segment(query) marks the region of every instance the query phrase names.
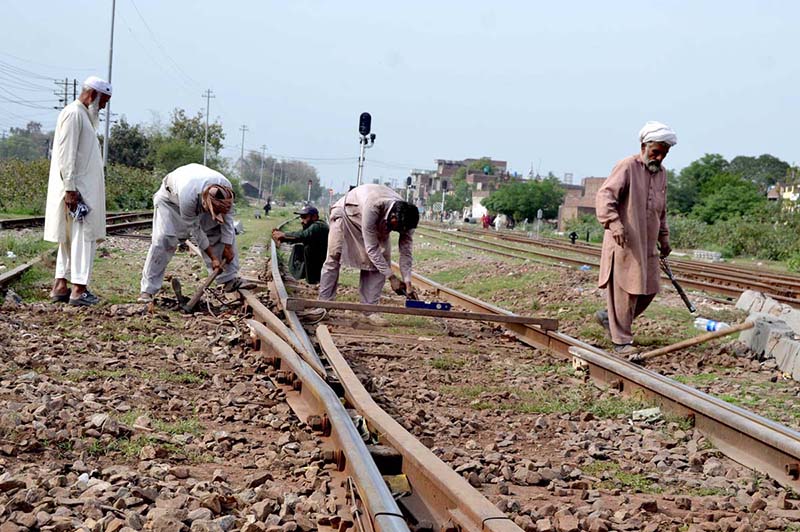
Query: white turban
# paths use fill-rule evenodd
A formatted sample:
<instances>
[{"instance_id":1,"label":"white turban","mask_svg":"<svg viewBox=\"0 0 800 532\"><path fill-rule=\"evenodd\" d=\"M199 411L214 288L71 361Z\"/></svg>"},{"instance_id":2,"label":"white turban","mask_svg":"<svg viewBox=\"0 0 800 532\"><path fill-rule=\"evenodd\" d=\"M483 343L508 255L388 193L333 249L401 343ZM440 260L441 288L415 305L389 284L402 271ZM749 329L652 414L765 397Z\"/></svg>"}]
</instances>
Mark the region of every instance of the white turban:
<instances>
[{"instance_id":1,"label":"white turban","mask_svg":"<svg viewBox=\"0 0 800 532\"><path fill-rule=\"evenodd\" d=\"M673 146L677 144L677 137L674 131L668 126L662 123L655 121L648 121L639 132L640 143L658 142L668 144L669 146Z\"/></svg>"},{"instance_id":2,"label":"white turban","mask_svg":"<svg viewBox=\"0 0 800 532\"><path fill-rule=\"evenodd\" d=\"M84 81L83 86L93 89L101 93L106 95L111 96L112 92L112 84L96 76L90 76Z\"/></svg>"}]
</instances>

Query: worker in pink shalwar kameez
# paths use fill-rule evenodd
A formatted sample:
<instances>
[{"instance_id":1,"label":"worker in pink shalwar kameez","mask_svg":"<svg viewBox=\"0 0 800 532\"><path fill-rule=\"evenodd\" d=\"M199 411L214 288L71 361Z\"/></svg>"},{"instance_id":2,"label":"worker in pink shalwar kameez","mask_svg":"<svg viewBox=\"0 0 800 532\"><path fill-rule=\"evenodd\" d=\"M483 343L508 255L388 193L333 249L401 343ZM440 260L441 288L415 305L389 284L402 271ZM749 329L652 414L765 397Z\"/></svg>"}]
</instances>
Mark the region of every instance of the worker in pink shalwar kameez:
<instances>
[{"instance_id":1,"label":"worker in pink shalwar kameez","mask_svg":"<svg viewBox=\"0 0 800 532\"><path fill-rule=\"evenodd\" d=\"M405 201L392 188L375 184L365 184L352 189L332 207L329 221L328 254L322 269L319 290L319 300L333 300L336 294L341 264L360 269L359 291L361 303L378 304L384 281L388 278L392 288L398 294L412 293L411 278L413 233L419 222L419 212L416 206ZM391 271L390 231L399 231L399 266L402 280ZM372 324L383 326L388 324L387 320L376 314L371 314L366 317Z\"/></svg>"},{"instance_id":2,"label":"worker in pink shalwar kameez","mask_svg":"<svg viewBox=\"0 0 800 532\"><path fill-rule=\"evenodd\" d=\"M672 128L657 122L648 122L639 133L641 152L619 161L596 195L596 218L605 227L600 267L599 288L607 288L607 310L595 313L596 320L609 331L616 353L629 354L637 350L633 347L632 321L647 308L660 289L659 255L664 258L670 254L669 231L666 219L666 196L667 174L662 164L671 147L677 143L677 138Z\"/></svg>"}]
</instances>

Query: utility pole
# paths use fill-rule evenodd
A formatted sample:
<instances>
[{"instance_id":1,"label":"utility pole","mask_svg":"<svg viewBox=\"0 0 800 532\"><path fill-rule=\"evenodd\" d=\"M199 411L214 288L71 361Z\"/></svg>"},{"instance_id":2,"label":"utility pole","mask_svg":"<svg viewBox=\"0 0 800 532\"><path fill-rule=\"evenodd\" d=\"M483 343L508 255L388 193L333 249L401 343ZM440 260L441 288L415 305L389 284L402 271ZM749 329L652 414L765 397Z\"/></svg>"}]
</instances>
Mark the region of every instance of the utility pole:
<instances>
[{"instance_id":1,"label":"utility pole","mask_svg":"<svg viewBox=\"0 0 800 532\"><path fill-rule=\"evenodd\" d=\"M202 95L207 101L205 121L205 137L204 142L203 163L204 167L207 163L208 139L209 116L210 112L210 99L215 97L211 89L207 89Z\"/></svg>"},{"instance_id":2,"label":"utility pole","mask_svg":"<svg viewBox=\"0 0 800 532\"><path fill-rule=\"evenodd\" d=\"M272 176L270 188L270 199L273 195L274 184L275 178L275 172L276 158L273 157L273 162L271 174Z\"/></svg>"},{"instance_id":3,"label":"utility pole","mask_svg":"<svg viewBox=\"0 0 800 532\"><path fill-rule=\"evenodd\" d=\"M110 99L107 103L105 110L107 119L106 122L105 134L103 148L103 162L105 167L107 162L110 133L111 115L111 102ZM109 54L108 77L108 83L111 84L112 80L113 49L114 37L115 5L117 0L112 0L112 13L111 22L110 43Z\"/></svg>"},{"instance_id":4,"label":"utility pole","mask_svg":"<svg viewBox=\"0 0 800 532\"><path fill-rule=\"evenodd\" d=\"M243 177L244 173L244 167L245 163L244 159L245 139L245 134L248 129L247 125L243 125L239 128L242 132L241 151L241 158L240 177Z\"/></svg>"},{"instance_id":5,"label":"utility pole","mask_svg":"<svg viewBox=\"0 0 800 532\"><path fill-rule=\"evenodd\" d=\"M73 101L77 99L77 79L73 79Z\"/></svg>"},{"instance_id":6,"label":"utility pole","mask_svg":"<svg viewBox=\"0 0 800 532\"><path fill-rule=\"evenodd\" d=\"M259 199L262 199L263 170L264 168L265 152L267 147L265 144L261 146L262 154L261 153L260 175L258 193Z\"/></svg>"},{"instance_id":7,"label":"utility pole","mask_svg":"<svg viewBox=\"0 0 800 532\"><path fill-rule=\"evenodd\" d=\"M63 109L67 104L67 92L68 78L65 78L63 82L63 97L62 95L61 88L62 80L54 80L54 84L55 84L57 88L54 92L55 96L59 97L58 101L61 105L59 106L57 105L52 108L57 109Z\"/></svg>"},{"instance_id":8,"label":"utility pole","mask_svg":"<svg viewBox=\"0 0 800 532\"><path fill-rule=\"evenodd\" d=\"M308 185L307 202L305 203L310 204L310 200L312 187L313 182L310 178L307 183Z\"/></svg>"}]
</instances>

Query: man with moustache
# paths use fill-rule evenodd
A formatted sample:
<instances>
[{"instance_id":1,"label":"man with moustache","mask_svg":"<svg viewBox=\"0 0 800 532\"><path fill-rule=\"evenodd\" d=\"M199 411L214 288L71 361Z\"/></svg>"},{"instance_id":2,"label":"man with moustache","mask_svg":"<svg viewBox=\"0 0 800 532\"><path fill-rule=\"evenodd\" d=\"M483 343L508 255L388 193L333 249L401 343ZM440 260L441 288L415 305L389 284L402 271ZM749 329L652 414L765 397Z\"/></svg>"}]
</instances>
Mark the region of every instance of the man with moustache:
<instances>
[{"instance_id":1,"label":"man with moustache","mask_svg":"<svg viewBox=\"0 0 800 532\"><path fill-rule=\"evenodd\" d=\"M55 272L55 281L50 294L51 302L62 302L77 306L90 306L99 303L99 298L87 289L91 275L97 240L104 239L106 223L104 167L96 131L99 121L99 112L106 107L112 93L112 84L92 75L84 81L80 96L73 102L65 107L59 115L55 129L49 177L44 230L44 240L59 243ZM68 282L72 284L71 291Z\"/></svg>"},{"instance_id":2,"label":"man with moustache","mask_svg":"<svg viewBox=\"0 0 800 532\"><path fill-rule=\"evenodd\" d=\"M596 217L605 228L600 266L599 287L607 289L607 310L597 312L595 318L610 334L616 354L629 354L635 351L631 329L633 320L647 308L660 289L659 255L666 258L670 253L669 232L666 217L666 195L667 175L662 163L677 139L675 132L665 124L652 121L646 123L639 133L640 153L619 161L598 192L596 198Z\"/></svg>"}]
</instances>

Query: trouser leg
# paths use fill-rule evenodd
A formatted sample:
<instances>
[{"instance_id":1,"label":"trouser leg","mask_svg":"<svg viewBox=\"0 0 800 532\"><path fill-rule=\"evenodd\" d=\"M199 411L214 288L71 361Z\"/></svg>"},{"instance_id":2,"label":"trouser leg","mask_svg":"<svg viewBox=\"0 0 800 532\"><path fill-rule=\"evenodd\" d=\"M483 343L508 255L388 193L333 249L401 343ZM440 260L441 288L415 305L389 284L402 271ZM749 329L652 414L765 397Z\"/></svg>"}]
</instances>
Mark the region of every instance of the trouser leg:
<instances>
[{"instance_id":1,"label":"trouser leg","mask_svg":"<svg viewBox=\"0 0 800 532\"><path fill-rule=\"evenodd\" d=\"M370 304L379 304L381 293L386 277L378 271L360 270L359 293L361 303Z\"/></svg>"},{"instance_id":2,"label":"trouser leg","mask_svg":"<svg viewBox=\"0 0 800 532\"><path fill-rule=\"evenodd\" d=\"M636 307L636 302L637 296L629 294L619 287L615 281L612 271L607 287L607 298L609 326L613 343L620 345L624 344L628 344L633 341L632 330L632 324Z\"/></svg>"},{"instance_id":3,"label":"trouser leg","mask_svg":"<svg viewBox=\"0 0 800 532\"><path fill-rule=\"evenodd\" d=\"M70 235L69 250L70 257L69 262L70 280L73 285L88 285L93 269L93 264L96 247L96 240L85 240L85 227L82 223L72 222L69 231Z\"/></svg>"},{"instance_id":4,"label":"trouser leg","mask_svg":"<svg viewBox=\"0 0 800 532\"><path fill-rule=\"evenodd\" d=\"M635 318L642 314L649 306L652 301L655 298L656 294L641 294L636 296L636 302L633 317Z\"/></svg>"},{"instance_id":5,"label":"trouser leg","mask_svg":"<svg viewBox=\"0 0 800 532\"><path fill-rule=\"evenodd\" d=\"M177 249L179 240L177 236L158 235L154 235L148 253L143 269L140 287L140 291L149 294L155 294L160 290L167 266Z\"/></svg>"},{"instance_id":6,"label":"trouser leg","mask_svg":"<svg viewBox=\"0 0 800 532\"><path fill-rule=\"evenodd\" d=\"M329 229L327 256L321 270L319 286L319 300L331 300L335 299L338 286L338 281L341 264L341 256L344 236L343 231L343 218L332 219Z\"/></svg>"}]
</instances>

